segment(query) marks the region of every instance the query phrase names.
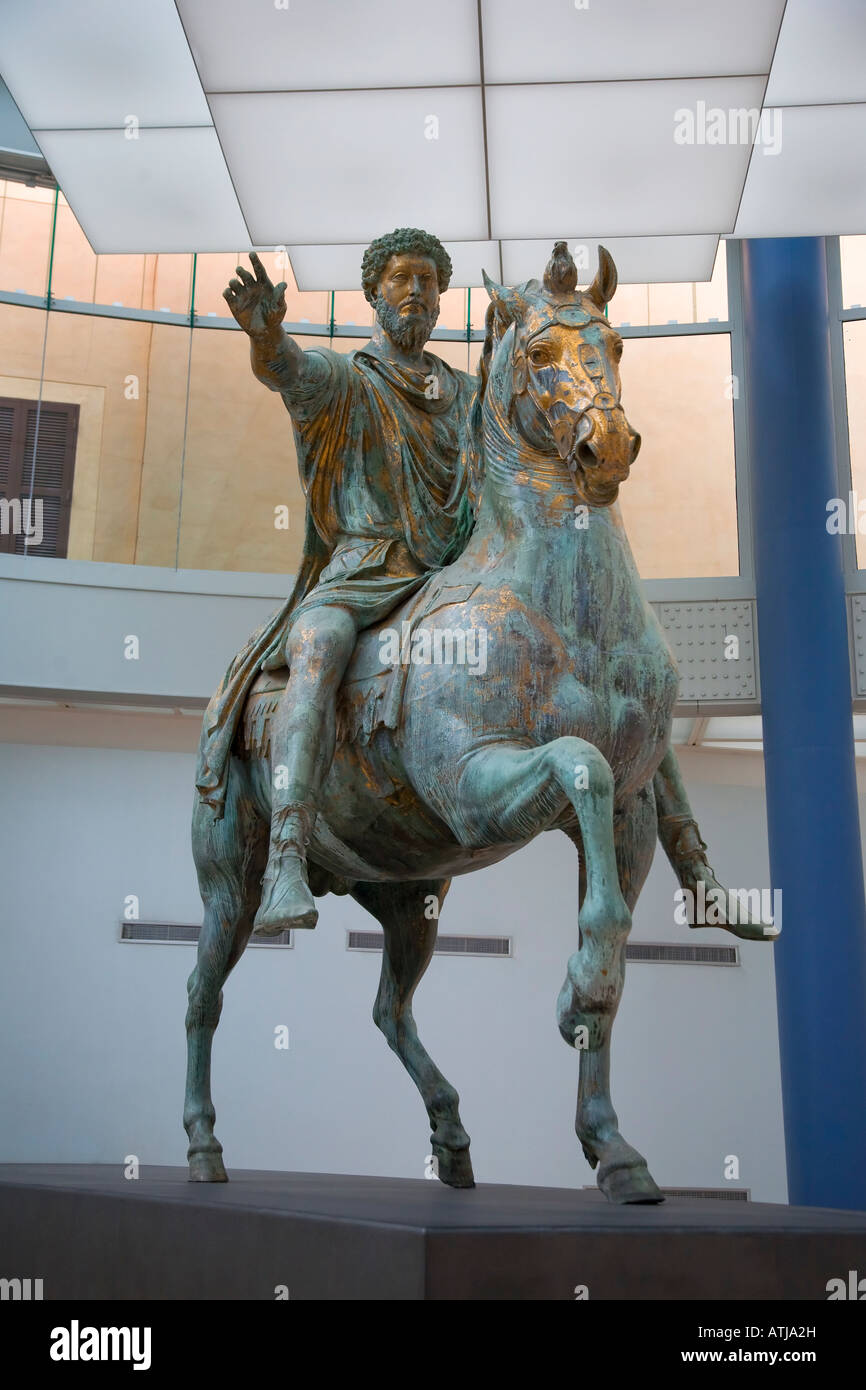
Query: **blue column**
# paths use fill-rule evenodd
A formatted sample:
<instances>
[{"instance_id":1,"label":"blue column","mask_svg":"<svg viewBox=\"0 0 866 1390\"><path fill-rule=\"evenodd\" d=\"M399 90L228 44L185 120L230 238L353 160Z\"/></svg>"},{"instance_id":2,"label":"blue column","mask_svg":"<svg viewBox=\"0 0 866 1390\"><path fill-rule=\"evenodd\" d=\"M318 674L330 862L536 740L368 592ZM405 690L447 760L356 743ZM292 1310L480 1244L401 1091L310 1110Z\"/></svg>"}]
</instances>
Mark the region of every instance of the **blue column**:
<instances>
[{"instance_id":1,"label":"blue column","mask_svg":"<svg viewBox=\"0 0 866 1390\"><path fill-rule=\"evenodd\" d=\"M783 933L773 948L775 959L789 1199L794 1204L866 1210L866 917L852 726L851 690L841 537L827 532L827 502L840 494L835 465L830 358L828 289L823 238L751 240L743 243L743 288L752 501L771 886L782 889Z\"/></svg>"}]
</instances>

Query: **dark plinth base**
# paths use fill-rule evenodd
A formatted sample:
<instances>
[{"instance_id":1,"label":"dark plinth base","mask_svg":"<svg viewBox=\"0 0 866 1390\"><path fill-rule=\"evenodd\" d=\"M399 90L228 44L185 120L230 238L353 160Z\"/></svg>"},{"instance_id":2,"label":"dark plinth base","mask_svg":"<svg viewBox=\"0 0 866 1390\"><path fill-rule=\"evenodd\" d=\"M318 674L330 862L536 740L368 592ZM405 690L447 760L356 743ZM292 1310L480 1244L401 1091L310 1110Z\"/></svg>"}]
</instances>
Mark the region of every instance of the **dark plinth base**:
<instances>
[{"instance_id":1,"label":"dark plinth base","mask_svg":"<svg viewBox=\"0 0 866 1390\"><path fill-rule=\"evenodd\" d=\"M45 1299L275 1299L277 1286L286 1286L290 1299L575 1299L575 1286L586 1285L590 1299L826 1299L826 1281L855 1269L866 1271L866 1213L742 1203L671 1200L658 1207L611 1207L595 1193L578 1190L488 1185L457 1192L432 1181L236 1170L227 1185L189 1184L181 1168L144 1168L138 1180L125 1180L120 1166L0 1165L0 1277L42 1278Z\"/></svg>"}]
</instances>

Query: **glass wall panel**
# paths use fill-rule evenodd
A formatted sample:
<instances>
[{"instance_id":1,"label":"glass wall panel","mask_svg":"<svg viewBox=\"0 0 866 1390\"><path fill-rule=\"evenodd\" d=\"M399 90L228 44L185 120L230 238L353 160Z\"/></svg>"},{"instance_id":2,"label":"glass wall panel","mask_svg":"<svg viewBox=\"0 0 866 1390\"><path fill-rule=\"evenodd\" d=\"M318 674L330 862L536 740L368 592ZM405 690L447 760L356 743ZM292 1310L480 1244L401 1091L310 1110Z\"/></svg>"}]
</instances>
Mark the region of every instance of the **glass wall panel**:
<instances>
[{"instance_id":1,"label":"glass wall panel","mask_svg":"<svg viewBox=\"0 0 866 1390\"><path fill-rule=\"evenodd\" d=\"M710 282L642 285L621 284L609 308L610 321L619 326L642 327L652 325L664 325L670 322L691 323L714 321L726 321L728 317L727 278L726 272L727 260L726 243L720 239L712 276Z\"/></svg>"},{"instance_id":2,"label":"glass wall panel","mask_svg":"<svg viewBox=\"0 0 866 1390\"><path fill-rule=\"evenodd\" d=\"M224 291L232 278L237 278L236 271L238 265L253 273L248 253L230 252L197 255L195 265L195 312L198 317L211 316L223 318L231 318L230 310L223 296ZM273 257L262 256L263 262L271 261L266 267L273 279Z\"/></svg>"},{"instance_id":3,"label":"glass wall panel","mask_svg":"<svg viewBox=\"0 0 866 1390\"><path fill-rule=\"evenodd\" d=\"M375 319L375 313L372 305L367 300L362 290L355 291L338 291L334 294L332 307L334 323L343 327L356 327L364 330L368 334L372 329ZM325 321L329 321L330 306Z\"/></svg>"},{"instance_id":4,"label":"glass wall panel","mask_svg":"<svg viewBox=\"0 0 866 1390\"><path fill-rule=\"evenodd\" d=\"M442 340L434 340L430 345L430 350L437 356L454 368L464 372L474 372L475 367L470 365L472 358L472 348L477 345L465 342ZM482 345L478 343L476 357L480 355Z\"/></svg>"},{"instance_id":5,"label":"glass wall panel","mask_svg":"<svg viewBox=\"0 0 866 1390\"><path fill-rule=\"evenodd\" d=\"M32 506L26 499L41 496L39 485L32 489L34 456L30 438L30 429L33 418L29 403L38 401L46 314L43 310L0 303L0 485L0 497L12 504L9 510L4 509L0 523L0 553L15 553L38 556L48 527L42 525L41 505ZM23 507L16 517L14 509L17 501ZM29 534L31 544L25 544L25 534ZM55 537L60 526L52 528Z\"/></svg>"},{"instance_id":6,"label":"glass wall panel","mask_svg":"<svg viewBox=\"0 0 866 1390\"><path fill-rule=\"evenodd\" d=\"M17 182L0 180L0 290L43 296L47 287L54 206L54 193L51 189L29 188Z\"/></svg>"},{"instance_id":7,"label":"glass wall panel","mask_svg":"<svg viewBox=\"0 0 866 1390\"><path fill-rule=\"evenodd\" d=\"M183 483L183 455L191 329L169 325L146 325L150 332L146 365L148 391L144 419L145 430L140 469L140 485L135 563L172 567L182 564L178 557L179 510Z\"/></svg>"},{"instance_id":8,"label":"glass wall panel","mask_svg":"<svg viewBox=\"0 0 866 1390\"><path fill-rule=\"evenodd\" d=\"M117 255L97 255L95 298L96 303L100 304L138 308L145 307L143 303L147 264L151 260L155 261L157 257L147 257L143 255Z\"/></svg>"},{"instance_id":9,"label":"glass wall panel","mask_svg":"<svg viewBox=\"0 0 866 1390\"><path fill-rule=\"evenodd\" d=\"M195 311L198 316L215 316L221 318L231 318L231 313L222 293L235 276L238 264L252 273L248 248L238 252L200 254L196 258ZM330 293L324 292L302 293L298 291L287 254L280 250L259 250L258 255L273 283L286 282L287 322L328 323L330 316Z\"/></svg>"},{"instance_id":10,"label":"glass wall panel","mask_svg":"<svg viewBox=\"0 0 866 1390\"><path fill-rule=\"evenodd\" d=\"M727 242L720 238L712 276L710 282L699 282L694 285L696 322L725 321L729 316L727 273Z\"/></svg>"},{"instance_id":11,"label":"glass wall panel","mask_svg":"<svg viewBox=\"0 0 866 1390\"><path fill-rule=\"evenodd\" d=\"M239 264L252 273L252 269L247 253L232 252L196 255L195 272L194 310L197 317L212 316L231 319L230 309L222 295L231 278L236 278L236 268ZM272 266L268 265L268 272L272 274Z\"/></svg>"},{"instance_id":12,"label":"glass wall panel","mask_svg":"<svg viewBox=\"0 0 866 1390\"><path fill-rule=\"evenodd\" d=\"M187 315L191 306L193 256L189 254L158 254L145 257L144 278L142 297L142 308L156 311Z\"/></svg>"},{"instance_id":13,"label":"glass wall panel","mask_svg":"<svg viewBox=\"0 0 866 1390\"><path fill-rule=\"evenodd\" d=\"M467 305L468 291L464 288L450 288L440 296L440 312L436 327L465 331L467 324ZM485 300L487 299L486 293L481 291Z\"/></svg>"},{"instance_id":14,"label":"glass wall panel","mask_svg":"<svg viewBox=\"0 0 866 1390\"><path fill-rule=\"evenodd\" d=\"M843 325L846 388L852 486L856 498L866 503L866 320L856 320ZM856 543L858 568L866 568L866 534L861 534L860 525L866 530L866 504L863 508L863 520L858 511L853 520L849 515L845 498L848 527L857 526Z\"/></svg>"},{"instance_id":15,"label":"glass wall panel","mask_svg":"<svg viewBox=\"0 0 866 1390\"><path fill-rule=\"evenodd\" d=\"M108 562L174 565L182 454L189 333L187 329L128 320L54 311L49 315L43 393L47 400L71 400L79 405L79 429L76 452L68 557Z\"/></svg>"},{"instance_id":16,"label":"glass wall panel","mask_svg":"<svg viewBox=\"0 0 866 1390\"><path fill-rule=\"evenodd\" d=\"M642 446L630 476L619 492L622 512L639 571L643 578L708 577L734 576L739 573L730 345L726 333L626 340L622 364L623 402L630 424L642 435Z\"/></svg>"},{"instance_id":17,"label":"glass wall panel","mask_svg":"<svg viewBox=\"0 0 866 1390\"><path fill-rule=\"evenodd\" d=\"M159 565L189 567L293 573L303 540L304 509L290 418L279 397L256 381L250 369L247 339L240 333L194 329L185 458L184 433L190 329L57 312L49 318L43 398L79 404L80 424L68 555L72 558ZM643 435L642 451L620 500L638 565L644 578L738 574L729 338L721 335L627 340L623 367L624 401L630 421ZM38 394L44 312L0 305L1 395L35 399ZM866 400L866 325L853 323L845 331L850 400ZM866 413L851 410L851 432L855 484L866 496ZM457 369L476 371L481 345L437 341L433 350ZM338 338L332 344L341 353L362 346L365 339ZM303 346L328 345L328 339L304 338ZM178 547L178 506L183 486L183 506Z\"/></svg>"},{"instance_id":18,"label":"glass wall panel","mask_svg":"<svg viewBox=\"0 0 866 1390\"><path fill-rule=\"evenodd\" d=\"M844 309L866 307L866 235L844 236L839 237L842 275L842 305Z\"/></svg>"},{"instance_id":19,"label":"glass wall panel","mask_svg":"<svg viewBox=\"0 0 866 1390\"><path fill-rule=\"evenodd\" d=\"M97 259L72 212L61 193L58 203L51 285L52 297L58 300L73 300L89 303L99 302L96 298Z\"/></svg>"},{"instance_id":20,"label":"glass wall panel","mask_svg":"<svg viewBox=\"0 0 866 1390\"><path fill-rule=\"evenodd\" d=\"M183 568L232 570L293 574L297 569L303 546L305 513L291 419L280 396L258 381L251 370L248 338L241 332L218 332L200 328L193 331L190 395L178 564ZM303 338L303 346L327 345L327 339Z\"/></svg>"},{"instance_id":21,"label":"glass wall panel","mask_svg":"<svg viewBox=\"0 0 866 1390\"><path fill-rule=\"evenodd\" d=\"M53 310L48 321L42 400L76 405L79 425L67 555L75 559L291 574L297 568L303 537L304 512L291 421L279 397L254 380L244 334L205 327L208 318L231 321L223 291L247 254L94 256L63 197L59 198L51 288L56 299L187 316L194 292L196 327ZM737 554L729 341L722 335L627 340L624 370L626 407L645 444L621 500L641 571L647 577L736 574ZM0 288L45 294L54 203L51 191L0 183ZM357 326L357 337L298 337L304 348L324 343L343 353L365 344L374 316L361 291L298 293L286 254L278 248L260 253L272 280L287 279L287 321L320 325ZM724 247L709 285L622 286L611 308L613 322L693 321L727 316ZM0 393L13 400L39 397L45 313L21 306L0 306ZM449 290L442 298L440 327L483 329L488 300L483 288ZM476 372L482 344L436 339L431 349L457 369ZM849 326L849 395L858 402L864 397L853 348L856 325ZM855 419L851 446L862 451Z\"/></svg>"},{"instance_id":22,"label":"glass wall panel","mask_svg":"<svg viewBox=\"0 0 866 1390\"><path fill-rule=\"evenodd\" d=\"M0 389L0 394L30 399L29 392L24 389L25 385L33 388L33 400L38 395L46 317L44 310L0 303Z\"/></svg>"}]
</instances>

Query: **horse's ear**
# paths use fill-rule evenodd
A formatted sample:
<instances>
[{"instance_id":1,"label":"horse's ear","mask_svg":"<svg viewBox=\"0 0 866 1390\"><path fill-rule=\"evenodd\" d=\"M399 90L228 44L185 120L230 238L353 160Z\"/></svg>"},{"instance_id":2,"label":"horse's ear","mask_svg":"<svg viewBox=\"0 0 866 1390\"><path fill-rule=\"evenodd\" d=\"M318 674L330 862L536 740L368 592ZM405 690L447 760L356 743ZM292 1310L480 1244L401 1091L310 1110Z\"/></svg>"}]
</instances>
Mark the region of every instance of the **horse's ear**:
<instances>
[{"instance_id":1,"label":"horse's ear","mask_svg":"<svg viewBox=\"0 0 866 1390\"><path fill-rule=\"evenodd\" d=\"M483 282L492 304L510 319L511 315L507 302L508 290L488 276L486 270L482 269Z\"/></svg>"},{"instance_id":2,"label":"horse's ear","mask_svg":"<svg viewBox=\"0 0 866 1390\"><path fill-rule=\"evenodd\" d=\"M612 257L605 247L599 244L598 251L599 264L597 273L591 285L587 291L587 297L595 303L602 311L612 298L616 290L618 281L617 271Z\"/></svg>"},{"instance_id":3,"label":"horse's ear","mask_svg":"<svg viewBox=\"0 0 866 1390\"><path fill-rule=\"evenodd\" d=\"M483 269L482 272L484 285L490 298L504 322L518 322L527 306L527 301L518 288L510 288L493 281Z\"/></svg>"}]
</instances>

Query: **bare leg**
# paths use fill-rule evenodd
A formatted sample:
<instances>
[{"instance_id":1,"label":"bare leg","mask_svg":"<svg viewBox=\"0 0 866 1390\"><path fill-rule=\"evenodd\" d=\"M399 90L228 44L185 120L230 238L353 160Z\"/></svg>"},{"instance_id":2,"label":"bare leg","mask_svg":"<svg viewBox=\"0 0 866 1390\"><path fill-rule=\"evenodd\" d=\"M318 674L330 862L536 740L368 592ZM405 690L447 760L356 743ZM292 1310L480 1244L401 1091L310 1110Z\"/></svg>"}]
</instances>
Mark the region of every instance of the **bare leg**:
<instances>
[{"instance_id":1,"label":"bare leg","mask_svg":"<svg viewBox=\"0 0 866 1390\"><path fill-rule=\"evenodd\" d=\"M307 879L306 851L312 833L321 786L329 770L335 749L336 694L355 645L356 625L347 609L325 605L304 613L293 626L286 641L291 676L271 725L272 820L268 864L263 883L262 901L255 919L255 934L267 937L292 928L313 928L319 918Z\"/></svg>"},{"instance_id":2,"label":"bare leg","mask_svg":"<svg viewBox=\"0 0 866 1390\"><path fill-rule=\"evenodd\" d=\"M227 1182L222 1156L222 1147L214 1135L215 1112L211 1097L210 1076L212 1042L222 1009L222 987L249 940L266 850L266 827L240 789L242 774L234 763L229 771L224 818L214 822L210 811L197 800L193 817L193 848L205 914L198 944L197 962L187 984L189 1002L186 1019L188 1055L184 1123L189 1139L188 1157L191 1181Z\"/></svg>"},{"instance_id":3,"label":"bare leg","mask_svg":"<svg viewBox=\"0 0 866 1390\"><path fill-rule=\"evenodd\" d=\"M696 894L698 882L703 882L705 894L714 896L708 900L724 905L719 912L719 920L708 922L689 921L691 927L714 926L727 930L740 939L753 940L774 940L780 932L750 913L744 901L731 897L719 883L707 860L706 849L692 811L674 750L670 746L655 775L653 784L658 812L658 835L681 887L692 894Z\"/></svg>"},{"instance_id":4,"label":"bare leg","mask_svg":"<svg viewBox=\"0 0 866 1390\"><path fill-rule=\"evenodd\" d=\"M430 1119L432 1152L437 1161L439 1180L454 1187L475 1186L469 1154L470 1140L459 1119L459 1096L434 1063L419 1040L411 1005L414 991L432 956L438 925L436 916L428 916L434 903L441 906L450 883L434 880L383 884L359 882L352 888L353 897L382 923L385 938L380 983L372 1017L418 1087Z\"/></svg>"}]
</instances>

